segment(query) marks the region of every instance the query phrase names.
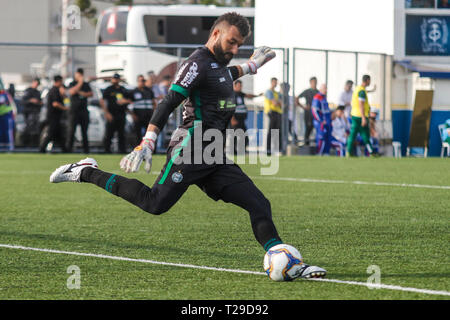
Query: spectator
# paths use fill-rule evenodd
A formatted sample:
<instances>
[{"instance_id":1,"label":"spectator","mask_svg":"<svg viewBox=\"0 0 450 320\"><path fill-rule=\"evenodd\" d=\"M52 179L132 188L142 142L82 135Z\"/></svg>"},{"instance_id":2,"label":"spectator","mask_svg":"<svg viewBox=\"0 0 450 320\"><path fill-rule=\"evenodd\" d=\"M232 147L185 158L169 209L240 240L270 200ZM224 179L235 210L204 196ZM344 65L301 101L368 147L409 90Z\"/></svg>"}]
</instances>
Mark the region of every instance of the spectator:
<instances>
[{"instance_id":1,"label":"spectator","mask_svg":"<svg viewBox=\"0 0 450 320\"><path fill-rule=\"evenodd\" d=\"M12 83L10 83L9 86L8 90L7 90L11 98L14 99L15 97L16 90L15 89L15 85Z\"/></svg>"},{"instance_id":2,"label":"spectator","mask_svg":"<svg viewBox=\"0 0 450 320\"><path fill-rule=\"evenodd\" d=\"M331 113L328 105L327 98L327 85L323 83L320 87L320 91L314 96L311 107L311 110L313 118L313 124L316 130L316 135L317 153L320 155L329 155L330 152L332 136L331 131Z\"/></svg>"},{"instance_id":3,"label":"spectator","mask_svg":"<svg viewBox=\"0 0 450 320\"><path fill-rule=\"evenodd\" d=\"M305 145L309 146L310 142L310 137L313 127L313 119L312 115L311 110L312 101L315 95L319 92L317 89L317 77L313 77L309 79L310 88L305 90L298 96L297 101L298 105L304 110L304 114L305 132L304 141ZM305 97L306 101L306 105L301 104L300 99Z\"/></svg>"},{"instance_id":4,"label":"spectator","mask_svg":"<svg viewBox=\"0 0 450 320\"><path fill-rule=\"evenodd\" d=\"M176 126L174 117L174 113L171 113L167 122L165 126L161 130L156 141L156 150L161 150L161 151L166 149L166 140L167 142L166 132L170 132L171 128L175 128ZM171 77L167 74L160 83L154 86L154 92L156 92L155 96L157 100L157 104L160 103L167 94L171 83L170 84Z\"/></svg>"},{"instance_id":5,"label":"spectator","mask_svg":"<svg viewBox=\"0 0 450 320\"><path fill-rule=\"evenodd\" d=\"M285 82L280 85L280 91L287 110L288 110L288 134L291 136L293 144L298 142L298 138L296 132L296 122L294 109L296 106L294 102L294 97L290 95L289 96L290 86L289 84Z\"/></svg>"},{"instance_id":6,"label":"spectator","mask_svg":"<svg viewBox=\"0 0 450 320\"><path fill-rule=\"evenodd\" d=\"M64 105L64 100L66 96L62 78L59 74L54 77L54 82L53 86L48 93L47 98L47 117L48 131L45 137L44 137L40 146L40 152L45 153L47 146L50 142L58 142L62 148L62 152L66 152L64 137L65 136L63 128L62 119L64 112L68 110L68 106Z\"/></svg>"},{"instance_id":7,"label":"spectator","mask_svg":"<svg viewBox=\"0 0 450 320\"><path fill-rule=\"evenodd\" d=\"M405 8L434 8L435 6L435 0L405 0Z\"/></svg>"},{"instance_id":8,"label":"spectator","mask_svg":"<svg viewBox=\"0 0 450 320\"><path fill-rule=\"evenodd\" d=\"M93 95L90 85L84 81L84 70L80 68L75 72L74 81L71 82L69 86L70 102L70 107L68 128L67 151L72 152L73 145L76 128L80 124L82 137L84 153L89 153L88 129L89 121L89 115L87 98L92 97Z\"/></svg>"},{"instance_id":9,"label":"spectator","mask_svg":"<svg viewBox=\"0 0 450 320\"><path fill-rule=\"evenodd\" d=\"M442 125L444 125L444 129L442 133L442 142L445 142L450 143L450 119L447 119L445 123Z\"/></svg>"},{"instance_id":10,"label":"spectator","mask_svg":"<svg viewBox=\"0 0 450 320\"><path fill-rule=\"evenodd\" d=\"M444 9L450 9L450 4L448 0L438 0L438 5L437 7L441 9L443 8Z\"/></svg>"},{"instance_id":11,"label":"spectator","mask_svg":"<svg viewBox=\"0 0 450 320\"><path fill-rule=\"evenodd\" d=\"M378 133L376 129L376 121L378 117L379 113L379 109L375 107L370 107L369 119L370 139L374 153L379 155L379 137ZM366 155L368 155L367 150L366 151Z\"/></svg>"},{"instance_id":12,"label":"spectator","mask_svg":"<svg viewBox=\"0 0 450 320\"><path fill-rule=\"evenodd\" d=\"M242 92L242 81L237 79L234 83L234 102L236 106L235 112L231 119L231 127L233 130L242 129L245 133L247 129L245 122L247 118L248 112L247 108L245 104L245 98L249 98L252 99L263 94L257 95L249 94ZM237 153L237 147L239 144L237 137L234 143L234 152ZM248 138L249 137L245 136L244 145L246 149L248 142Z\"/></svg>"},{"instance_id":13,"label":"spectator","mask_svg":"<svg viewBox=\"0 0 450 320\"><path fill-rule=\"evenodd\" d=\"M13 99L6 89L5 90L0 79L0 150L3 151L3 150L12 151L14 150L14 129L13 106Z\"/></svg>"},{"instance_id":14,"label":"spectator","mask_svg":"<svg viewBox=\"0 0 450 320\"><path fill-rule=\"evenodd\" d=\"M149 71L147 74L148 77L147 78L145 85L152 90L154 95L157 100L162 99L162 97L163 97L158 84L156 84L156 76L154 72L155 71Z\"/></svg>"},{"instance_id":15,"label":"spectator","mask_svg":"<svg viewBox=\"0 0 450 320\"><path fill-rule=\"evenodd\" d=\"M127 107L132 101L128 98L129 96L127 89L120 85L120 75L116 73L111 79L111 85L104 90L102 99L100 99L100 105L104 112L106 120L106 125L104 141L105 153L111 153L111 141L116 131L118 133L119 147L119 153L126 153L125 128L125 124Z\"/></svg>"},{"instance_id":16,"label":"spectator","mask_svg":"<svg viewBox=\"0 0 450 320\"><path fill-rule=\"evenodd\" d=\"M350 112L351 114L351 105L353 90L353 81L351 80L347 80L345 85L344 87L344 91L340 94L338 105L340 106L344 106L345 108L344 112L347 119L351 119Z\"/></svg>"},{"instance_id":17,"label":"spectator","mask_svg":"<svg viewBox=\"0 0 450 320\"><path fill-rule=\"evenodd\" d=\"M160 95L157 97L159 101L158 102L164 98L167 94L170 87L171 82L171 78L169 75L165 75L167 76L164 76L158 87L159 87L159 91Z\"/></svg>"},{"instance_id":18,"label":"spectator","mask_svg":"<svg viewBox=\"0 0 450 320\"><path fill-rule=\"evenodd\" d=\"M131 114L133 118L135 133L136 131L137 145L141 142L143 134L142 135L143 130L145 132L150 121L153 111L156 106L156 102L154 94L152 90L145 85L146 81L143 75L138 75L137 80L137 86L134 90L130 92L130 97L133 102Z\"/></svg>"},{"instance_id":19,"label":"spectator","mask_svg":"<svg viewBox=\"0 0 450 320\"><path fill-rule=\"evenodd\" d=\"M360 134L366 149L371 155L375 155L370 140L370 135L369 124L368 120L370 107L367 93L366 88L370 85L371 79L369 75L364 75L362 79L362 84L356 87L352 97L352 105L351 114L352 120L351 131L347 143L347 152L346 156L354 156L353 150L353 146L358 133Z\"/></svg>"},{"instance_id":20,"label":"spectator","mask_svg":"<svg viewBox=\"0 0 450 320\"><path fill-rule=\"evenodd\" d=\"M278 84L278 80L275 77L271 79L271 87L267 90L265 94L264 105L264 112L268 115L269 119L269 128L267 138L267 154L271 156L272 150L272 129L278 130L278 145L277 151L279 151L281 146L281 131L280 133L282 118L282 113L281 94L275 90Z\"/></svg>"},{"instance_id":21,"label":"spectator","mask_svg":"<svg viewBox=\"0 0 450 320\"><path fill-rule=\"evenodd\" d=\"M37 78L33 79L30 87L25 90L22 100L22 103L24 107L25 129L24 136L24 145L29 146L35 142L37 143L39 139L39 117L41 108L43 104L41 97L41 93L38 89L41 81Z\"/></svg>"},{"instance_id":22,"label":"spectator","mask_svg":"<svg viewBox=\"0 0 450 320\"><path fill-rule=\"evenodd\" d=\"M347 138L349 134L350 130L350 125L346 116L345 115L345 105L340 105L335 111L332 115L332 146L337 150L337 155L341 156L345 156Z\"/></svg>"}]
</instances>

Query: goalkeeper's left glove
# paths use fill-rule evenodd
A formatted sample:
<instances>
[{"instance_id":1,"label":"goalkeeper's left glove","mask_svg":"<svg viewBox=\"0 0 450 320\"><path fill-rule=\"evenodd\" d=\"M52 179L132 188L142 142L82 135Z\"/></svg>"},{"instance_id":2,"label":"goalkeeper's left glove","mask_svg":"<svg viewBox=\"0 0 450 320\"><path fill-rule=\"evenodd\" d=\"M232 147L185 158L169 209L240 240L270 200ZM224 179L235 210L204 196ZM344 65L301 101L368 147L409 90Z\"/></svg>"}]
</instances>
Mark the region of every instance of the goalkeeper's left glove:
<instances>
[{"instance_id":1,"label":"goalkeeper's left glove","mask_svg":"<svg viewBox=\"0 0 450 320\"><path fill-rule=\"evenodd\" d=\"M141 143L130 153L122 158L120 165L121 169L128 173L131 172L137 172L143 160L146 160L145 170L148 174L151 170L152 158L152 153L154 152L157 135L154 131L148 131L144 137Z\"/></svg>"},{"instance_id":2,"label":"goalkeeper's left glove","mask_svg":"<svg viewBox=\"0 0 450 320\"><path fill-rule=\"evenodd\" d=\"M258 69L259 68L269 61L273 59L276 55L275 51L273 51L270 47L264 46L263 46L256 49L250 58L246 63L239 65L242 69L244 75L247 74L256 74Z\"/></svg>"}]
</instances>

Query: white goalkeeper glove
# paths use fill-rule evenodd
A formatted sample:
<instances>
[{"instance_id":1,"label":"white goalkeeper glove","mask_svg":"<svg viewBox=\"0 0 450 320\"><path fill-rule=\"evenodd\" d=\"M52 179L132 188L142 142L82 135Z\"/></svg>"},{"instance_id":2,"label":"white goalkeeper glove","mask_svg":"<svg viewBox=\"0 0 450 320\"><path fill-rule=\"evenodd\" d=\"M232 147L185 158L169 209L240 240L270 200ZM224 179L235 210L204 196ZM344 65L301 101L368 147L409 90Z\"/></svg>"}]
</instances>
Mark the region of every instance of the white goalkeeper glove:
<instances>
[{"instance_id":1,"label":"white goalkeeper glove","mask_svg":"<svg viewBox=\"0 0 450 320\"><path fill-rule=\"evenodd\" d=\"M145 166L145 170L148 174L151 170L152 158L152 153L154 152L157 135L156 132L148 131L144 137L142 141L132 152L127 155L123 157L120 163L120 168L126 172L136 172L138 171L143 160L146 162Z\"/></svg>"},{"instance_id":2,"label":"white goalkeeper glove","mask_svg":"<svg viewBox=\"0 0 450 320\"><path fill-rule=\"evenodd\" d=\"M243 71L244 75L247 74L256 74L258 69L259 68L269 61L273 59L276 55L275 51L273 51L270 47L264 46L263 46L256 49L250 58L246 63L240 65Z\"/></svg>"}]
</instances>

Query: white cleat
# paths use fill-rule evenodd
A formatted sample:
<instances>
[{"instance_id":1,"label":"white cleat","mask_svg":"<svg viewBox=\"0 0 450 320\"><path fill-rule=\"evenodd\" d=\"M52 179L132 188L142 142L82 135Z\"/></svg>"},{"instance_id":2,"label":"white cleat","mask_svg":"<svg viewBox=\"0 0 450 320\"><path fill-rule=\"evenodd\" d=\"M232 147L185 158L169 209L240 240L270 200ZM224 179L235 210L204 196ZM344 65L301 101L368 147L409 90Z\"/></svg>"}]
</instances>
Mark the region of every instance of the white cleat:
<instances>
[{"instance_id":1,"label":"white cleat","mask_svg":"<svg viewBox=\"0 0 450 320\"><path fill-rule=\"evenodd\" d=\"M64 165L58 168L51 174L50 179L50 183L57 183L70 181L71 182L80 182L81 172L83 168L89 167L98 168L98 165L95 159L91 158L86 158L76 163Z\"/></svg>"},{"instance_id":2,"label":"white cleat","mask_svg":"<svg viewBox=\"0 0 450 320\"><path fill-rule=\"evenodd\" d=\"M296 278L302 278L306 279L315 278L323 278L326 276L327 272L326 270L317 266L310 266L306 264L303 264L302 268L300 269L296 275Z\"/></svg>"}]
</instances>

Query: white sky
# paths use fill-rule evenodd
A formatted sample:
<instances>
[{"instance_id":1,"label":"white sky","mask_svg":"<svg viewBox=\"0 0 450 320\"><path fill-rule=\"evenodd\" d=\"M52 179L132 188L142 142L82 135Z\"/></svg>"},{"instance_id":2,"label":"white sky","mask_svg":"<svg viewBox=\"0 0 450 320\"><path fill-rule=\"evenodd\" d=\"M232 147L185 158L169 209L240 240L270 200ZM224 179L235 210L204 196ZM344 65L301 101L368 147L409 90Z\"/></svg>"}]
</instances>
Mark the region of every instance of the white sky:
<instances>
[{"instance_id":1,"label":"white sky","mask_svg":"<svg viewBox=\"0 0 450 320\"><path fill-rule=\"evenodd\" d=\"M276 47L294 47L359 51L367 51L393 54L394 30L394 0L256 0L255 11L255 44Z\"/></svg>"},{"instance_id":2,"label":"white sky","mask_svg":"<svg viewBox=\"0 0 450 320\"><path fill-rule=\"evenodd\" d=\"M392 55L394 50L394 0L256 0L255 9L255 46L266 45L275 48L298 48L321 49L382 53ZM372 76L373 80L381 89L380 66L379 56L364 57L360 56L357 79L355 79L355 57L351 54L329 54L329 67L328 90L329 101L336 103L346 80L351 79L359 84L361 75L367 73ZM296 51L295 58L295 85L294 92L297 96L302 90L309 86L308 81L311 76L317 76L319 84L325 82L325 54L316 51L304 52ZM258 71L258 75L254 79L254 91L260 93L267 89L270 83L270 77L276 77L282 82L282 51L276 51L277 57ZM380 103L381 98L377 96L371 96L373 103ZM290 63L290 70L293 70L293 50L291 50ZM292 71L290 71L290 84L294 84Z\"/></svg>"}]
</instances>

